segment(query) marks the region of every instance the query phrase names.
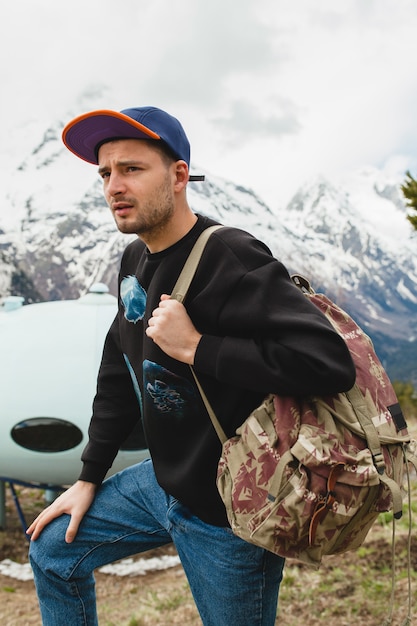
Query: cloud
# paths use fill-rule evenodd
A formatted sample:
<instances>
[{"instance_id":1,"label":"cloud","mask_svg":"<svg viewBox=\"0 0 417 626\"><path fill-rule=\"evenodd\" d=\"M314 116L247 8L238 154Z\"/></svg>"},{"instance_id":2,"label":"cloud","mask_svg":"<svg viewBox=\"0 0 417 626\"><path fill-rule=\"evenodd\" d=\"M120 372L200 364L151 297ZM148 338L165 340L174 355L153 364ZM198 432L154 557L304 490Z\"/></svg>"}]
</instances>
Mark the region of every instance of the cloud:
<instances>
[{"instance_id":1,"label":"cloud","mask_svg":"<svg viewBox=\"0 0 417 626\"><path fill-rule=\"evenodd\" d=\"M202 168L249 185L270 203L288 196L298 183L318 173L331 175L339 169L383 164L399 154L412 170L417 159L417 77L413 66L417 53L417 5L414 0L324 0L257 0L182 0L176 3L165 0L72 0L70 4L47 0L23 0L5 3L1 10L2 24L0 79L2 86L1 115L8 123L0 126L0 158L8 160L11 153L30 151L37 139L30 132L38 133L49 123L63 122L91 107L117 109L151 103L166 109L181 119L191 139L193 156Z\"/></svg>"},{"instance_id":2,"label":"cloud","mask_svg":"<svg viewBox=\"0 0 417 626\"><path fill-rule=\"evenodd\" d=\"M168 5L164 4L164 17L167 23L173 25L172 30L165 26L157 36L156 53L151 55L148 61L153 70L140 78L141 88L164 100L169 99L183 106L199 106L203 112L218 105L227 97L230 83L237 80L250 80L250 76L254 73L264 74L279 62L273 48L274 31L257 19L253 1L245 0L238 4L216 0L209 2L194 2L189 1ZM156 2L155 13L161 8L161 3Z\"/></svg>"},{"instance_id":3,"label":"cloud","mask_svg":"<svg viewBox=\"0 0 417 626\"><path fill-rule=\"evenodd\" d=\"M298 133L302 127L298 117L296 105L288 100L276 97L274 100L273 113L265 112L263 103L252 103L241 100L236 100L231 103L230 111L227 117L220 117L212 120L217 130L221 135L224 144L230 147L242 148L242 143L246 144L259 137L278 139L284 135Z\"/></svg>"}]
</instances>

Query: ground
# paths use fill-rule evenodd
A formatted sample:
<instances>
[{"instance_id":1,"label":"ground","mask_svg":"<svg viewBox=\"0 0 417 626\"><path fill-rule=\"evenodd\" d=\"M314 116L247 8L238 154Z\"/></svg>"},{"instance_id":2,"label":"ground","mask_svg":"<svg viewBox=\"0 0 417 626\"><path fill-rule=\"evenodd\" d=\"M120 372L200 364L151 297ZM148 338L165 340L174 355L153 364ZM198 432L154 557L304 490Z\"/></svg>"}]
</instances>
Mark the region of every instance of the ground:
<instances>
[{"instance_id":1,"label":"ground","mask_svg":"<svg viewBox=\"0 0 417 626\"><path fill-rule=\"evenodd\" d=\"M318 571L288 560L280 595L280 610L276 622L277 626L381 626L389 613L392 562L391 545L391 524L382 518L374 527L360 550L337 557L329 557ZM180 565L169 569L130 577L123 577L100 573L96 574L99 620L100 626L196 626L201 624L182 569ZM41 626L33 581L24 582L0 574L0 625L5 626ZM407 557L407 524L402 521L397 524L396 555L396 574L393 626L402 626L407 613L408 600ZM0 560L9 559L19 563L26 563L28 546L12 498L7 494L7 529L0 532ZM19 497L26 519L31 520L44 505L43 494L35 489L19 488ZM411 548L412 586L411 600L414 614L417 619L417 542L414 523L413 539ZM147 557L175 554L175 548L171 547L147 553ZM413 501L416 492L413 487Z\"/></svg>"}]
</instances>

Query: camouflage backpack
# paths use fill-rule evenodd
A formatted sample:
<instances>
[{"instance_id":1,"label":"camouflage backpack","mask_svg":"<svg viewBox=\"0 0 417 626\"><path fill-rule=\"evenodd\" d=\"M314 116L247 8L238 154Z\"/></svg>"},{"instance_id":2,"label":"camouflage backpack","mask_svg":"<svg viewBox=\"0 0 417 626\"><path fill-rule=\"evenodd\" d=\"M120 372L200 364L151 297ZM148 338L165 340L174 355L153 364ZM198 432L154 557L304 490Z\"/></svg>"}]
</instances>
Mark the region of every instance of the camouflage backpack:
<instances>
[{"instance_id":1,"label":"camouflage backpack","mask_svg":"<svg viewBox=\"0 0 417 626\"><path fill-rule=\"evenodd\" d=\"M271 395L248 417L232 438L227 439L197 379L197 384L222 445L222 454L219 462L217 483L233 532L243 539L282 556L294 558L317 568L324 555L336 554L355 549L361 545L380 512L392 510L396 519L402 515L402 491L403 473L409 462L417 464L417 443L411 439L393 387L375 352L371 341L350 316L322 294L316 294L304 278L296 275L293 280L326 316L346 342L357 369L356 383L350 391L327 397L296 398ZM171 296L183 300L209 233L207 229L188 260Z\"/></svg>"}]
</instances>

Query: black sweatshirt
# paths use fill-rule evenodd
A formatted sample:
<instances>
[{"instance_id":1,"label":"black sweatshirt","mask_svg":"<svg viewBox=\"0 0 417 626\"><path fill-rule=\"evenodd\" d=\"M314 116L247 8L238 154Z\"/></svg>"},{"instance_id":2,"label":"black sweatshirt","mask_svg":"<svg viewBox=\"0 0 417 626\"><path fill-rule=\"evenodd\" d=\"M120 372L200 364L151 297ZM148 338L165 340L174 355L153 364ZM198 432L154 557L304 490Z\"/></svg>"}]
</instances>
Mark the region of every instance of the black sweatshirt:
<instances>
[{"instance_id":1,"label":"black sweatshirt","mask_svg":"<svg viewBox=\"0 0 417 626\"><path fill-rule=\"evenodd\" d=\"M196 352L194 367L209 400L227 435L232 436L252 410L270 393L299 396L328 394L349 389L355 381L354 366L344 342L314 305L292 283L284 266L273 257L266 246L244 231L234 228L222 228L211 236L186 298L185 306L196 328L203 335ZM151 254L140 239L128 245L122 259L119 280L119 310L106 338L89 432L89 441L82 455L84 465L80 478L98 484L102 481L120 446L141 418L157 479L161 486L203 520L214 525L227 525L225 510L216 488L216 475L221 446L194 382L189 366L167 356L145 333L149 317L159 303L161 294L170 294L188 255L200 232L216 222L200 215L195 225L185 237L164 251Z\"/></svg>"}]
</instances>

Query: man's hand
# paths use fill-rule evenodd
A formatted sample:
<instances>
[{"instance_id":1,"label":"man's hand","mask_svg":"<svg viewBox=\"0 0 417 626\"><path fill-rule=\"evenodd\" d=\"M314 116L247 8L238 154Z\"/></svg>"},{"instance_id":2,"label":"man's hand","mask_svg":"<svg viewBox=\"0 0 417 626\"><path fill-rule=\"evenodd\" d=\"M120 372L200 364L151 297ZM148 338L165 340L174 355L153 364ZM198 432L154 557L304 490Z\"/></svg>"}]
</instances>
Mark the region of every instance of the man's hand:
<instances>
[{"instance_id":1,"label":"man's hand","mask_svg":"<svg viewBox=\"0 0 417 626\"><path fill-rule=\"evenodd\" d=\"M94 499L97 487L95 484L84 481L78 481L58 497L52 504L42 511L32 523L26 531L33 542L37 539L45 527L54 519L64 514L70 514L71 518L65 536L65 541L70 544L75 538L82 519L89 508Z\"/></svg>"},{"instance_id":2,"label":"man's hand","mask_svg":"<svg viewBox=\"0 0 417 626\"><path fill-rule=\"evenodd\" d=\"M197 331L188 315L184 306L176 300L171 299L169 295L163 294L158 307L153 312L146 330L146 335L150 338L169 356L179 361L192 365L197 347L202 335Z\"/></svg>"}]
</instances>

